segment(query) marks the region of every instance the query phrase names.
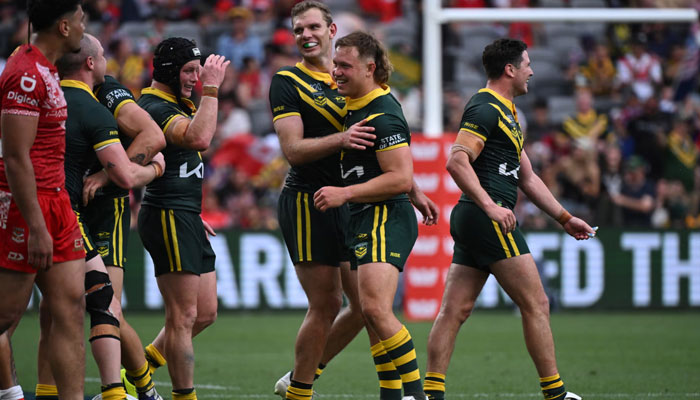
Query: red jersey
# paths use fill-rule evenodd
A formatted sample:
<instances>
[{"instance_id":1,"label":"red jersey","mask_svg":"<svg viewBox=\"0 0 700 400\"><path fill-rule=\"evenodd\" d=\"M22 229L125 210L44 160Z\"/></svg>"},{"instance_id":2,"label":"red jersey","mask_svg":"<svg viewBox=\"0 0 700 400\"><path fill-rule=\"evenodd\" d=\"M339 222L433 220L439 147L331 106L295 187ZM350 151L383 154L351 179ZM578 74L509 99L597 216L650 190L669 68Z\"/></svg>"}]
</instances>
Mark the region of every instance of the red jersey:
<instances>
[{"instance_id":1,"label":"red jersey","mask_svg":"<svg viewBox=\"0 0 700 400\"><path fill-rule=\"evenodd\" d=\"M10 57L0 78L0 114L6 114L39 117L36 138L30 150L30 156L34 169L37 189L54 190L65 187L64 159L65 149L65 122L67 118L67 106L63 92L60 87L60 81L56 67L33 45L21 45ZM9 189L6 176L4 162L0 156L0 189Z\"/></svg>"}]
</instances>

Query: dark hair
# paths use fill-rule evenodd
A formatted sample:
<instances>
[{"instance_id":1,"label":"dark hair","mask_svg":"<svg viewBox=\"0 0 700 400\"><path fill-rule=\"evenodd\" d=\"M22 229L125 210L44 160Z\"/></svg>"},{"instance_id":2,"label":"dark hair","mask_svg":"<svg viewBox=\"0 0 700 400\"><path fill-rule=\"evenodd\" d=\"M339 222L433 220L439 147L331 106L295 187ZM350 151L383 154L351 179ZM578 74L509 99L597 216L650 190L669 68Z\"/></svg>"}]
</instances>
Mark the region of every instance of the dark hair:
<instances>
[{"instance_id":1,"label":"dark hair","mask_svg":"<svg viewBox=\"0 0 700 400\"><path fill-rule=\"evenodd\" d=\"M388 58L387 51L383 45L370 33L362 31L356 31L337 40L335 47L353 47L357 48L360 57L366 59L370 59L375 62L376 68L373 75L375 82L379 84L386 84L393 70L393 66Z\"/></svg>"},{"instance_id":2,"label":"dark hair","mask_svg":"<svg viewBox=\"0 0 700 400\"><path fill-rule=\"evenodd\" d=\"M69 52L64 54L56 63L60 78L64 80L66 76L70 76L78 72L87 58L88 57L96 57L98 52L98 48L96 44L96 40L92 40L92 36L85 33L80 43L80 50L77 52Z\"/></svg>"},{"instance_id":3,"label":"dark hair","mask_svg":"<svg viewBox=\"0 0 700 400\"><path fill-rule=\"evenodd\" d=\"M323 18L329 27L333 22L333 20L330 8L326 4L316 1L311 0L307 0L296 4L291 11L291 18L293 22L296 17L301 14L311 9L315 8L321 11Z\"/></svg>"},{"instance_id":4,"label":"dark hair","mask_svg":"<svg viewBox=\"0 0 700 400\"><path fill-rule=\"evenodd\" d=\"M49 28L58 21L67 13L76 11L79 5L83 5L81 0L28 0L27 7L27 11L28 17L34 31L38 32L43 31Z\"/></svg>"},{"instance_id":5,"label":"dark hair","mask_svg":"<svg viewBox=\"0 0 700 400\"><path fill-rule=\"evenodd\" d=\"M523 60L522 54L527 48L527 44L520 40L507 38L502 38L495 41L485 47L482 56L483 65L488 79L491 80L498 79L503 75L506 65L511 64L518 68Z\"/></svg>"}]
</instances>

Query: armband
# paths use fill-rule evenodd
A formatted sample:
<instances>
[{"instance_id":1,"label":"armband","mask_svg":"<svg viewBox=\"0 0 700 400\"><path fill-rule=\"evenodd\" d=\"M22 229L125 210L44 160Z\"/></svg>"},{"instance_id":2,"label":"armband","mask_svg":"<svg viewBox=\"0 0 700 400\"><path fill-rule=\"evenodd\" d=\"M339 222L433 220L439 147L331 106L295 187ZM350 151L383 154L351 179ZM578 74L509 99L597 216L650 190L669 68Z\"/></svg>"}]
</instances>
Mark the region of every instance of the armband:
<instances>
[{"instance_id":1,"label":"armband","mask_svg":"<svg viewBox=\"0 0 700 400\"><path fill-rule=\"evenodd\" d=\"M204 85L202 89L202 96L217 98L218 98L218 88L217 86L209 85Z\"/></svg>"},{"instance_id":2,"label":"armband","mask_svg":"<svg viewBox=\"0 0 700 400\"><path fill-rule=\"evenodd\" d=\"M564 209L562 209L562 211L557 220L562 226L566 224L572 217L572 216L569 212Z\"/></svg>"},{"instance_id":3,"label":"armband","mask_svg":"<svg viewBox=\"0 0 700 400\"><path fill-rule=\"evenodd\" d=\"M456 143L452 145L450 150L450 154L453 154L459 152L464 152L468 157L471 162L475 159L474 151L470 148L466 146L461 144Z\"/></svg>"}]
</instances>

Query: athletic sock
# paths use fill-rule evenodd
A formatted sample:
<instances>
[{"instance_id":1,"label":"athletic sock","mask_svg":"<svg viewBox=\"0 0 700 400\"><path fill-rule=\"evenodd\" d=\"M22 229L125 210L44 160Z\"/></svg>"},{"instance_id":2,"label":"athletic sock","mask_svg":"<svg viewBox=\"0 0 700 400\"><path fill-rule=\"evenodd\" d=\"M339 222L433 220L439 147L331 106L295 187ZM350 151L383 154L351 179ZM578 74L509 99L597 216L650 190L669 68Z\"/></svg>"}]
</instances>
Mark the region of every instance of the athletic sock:
<instances>
[{"instance_id":1,"label":"athletic sock","mask_svg":"<svg viewBox=\"0 0 700 400\"><path fill-rule=\"evenodd\" d=\"M7 400L24 400L24 395L22 389L20 385L17 385L0 391L0 399Z\"/></svg>"},{"instance_id":2,"label":"athletic sock","mask_svg":"<svg viewBox=\"0 0 700 400\"><path fill-rule=\"evenodd\" d=\"M124 385L120 382L107 385L101 387L102 400L122 400L126 399L126 393Z\"/></svg>"},{"instance_id":3,"label":"athletic sock","mask_svg":"<svg viewBox=\"0 0 700 400\"><path fill-rule=\"evenodd\" d=\"M440 373L432 372L427 372L424 381L424 393L428 396L429 400L444 400L445 396L445 375Z\"/></svg>"},{"instance_id":4,"label":"athletic sock","mask_svg":"<svg viewBox=\"0 0 700 400\"><path fill-rule=\"evenodd\" d=\"M319 363L315 374L314 379L315 380L319 378L323 372L327 364ZM291 375L290 378L291 380Z\"/></svg>"},{"instance_id":5,"label":"athletic sock","mask_svg":"<svg viewBox=\"0 0 700 400\"><path fill-rule=\"evenodd\" d=\"M149 370L152 375L157 368L164 366L167 362L165 358L152 343L145 347L145 357L149 365Z\"/></svg>"},{"instance_id":6,"label":"athletic sock","mask_svg":"<svg viewBox=\"0 0 700 400\"><path fill-rule=\"evenodd\" d=\"M154 384L150 372L149 364L146 360L140 369L132 370L126 370L126 373L129 379L132 381L138 392L144 393L154 387Z\"/></svg>"},{"instance_id":7,"label":"athletic sock","mask_svg":"<svg viewBox=\"0 0 700 400\"><path fill-rule=\"evenodd\" d=\"M402 400L402 385L401 376L381 343L377 343L370 348L379 380L380 392L380 400Z\"/></svg>"},{"instance_id":8,"label":"athletic sock","mask_svg":"<svg viewBox=\"0 0 700 400\"><path fill-rule=\"evenodd\" d=\"M196 392L194 388L190 388L186 389L179 389L175 390L175 388L172 392L172 399L175 400L197 400Z\"/></svg>"},{"instance_id":9,"label":"athletic sock","mask_svg":"<svg viewBox=\"0 0 700 400\"><path fill-rule=\"evenodd\" d=\"M417 394L423 393L417 361L415 349L410 334L404 325L400 330L388 339L381 342L399 373L403 384L404 391L404 395Z\"/></svg>"},{"instance_id":10,"label":"athletic sock","mask_svg":"<svg viewBox=\"0 0 700 400\"><path fill-rule=\"evenodd\" d=\"M540 377L540 384L545 400L563 400L566 395L566 390L563 382L559 374L548 377Z\"/></svg>"},{"instance_id":11,"label":"athletic sock","mask_svg":"<svg viewBox=\"0 0 700 400\"><path fill-rule=\"evenodd\" d=\"M313 393L312 384L303 383L291 379L291 383L288 387L285 395L285 399L290 400L311 400Z\"/></svg>"},{"instance_id":12,"label":"athletic sock","mask_svg":"<svg viewBox=\"0 0 700 400\"><path fill-rule=\"evenodd\" d=\"M35 390L36 396L35 395L36 400L58 400L58 391L56 385L36 384Z\"/></svg>"}]
</instances>

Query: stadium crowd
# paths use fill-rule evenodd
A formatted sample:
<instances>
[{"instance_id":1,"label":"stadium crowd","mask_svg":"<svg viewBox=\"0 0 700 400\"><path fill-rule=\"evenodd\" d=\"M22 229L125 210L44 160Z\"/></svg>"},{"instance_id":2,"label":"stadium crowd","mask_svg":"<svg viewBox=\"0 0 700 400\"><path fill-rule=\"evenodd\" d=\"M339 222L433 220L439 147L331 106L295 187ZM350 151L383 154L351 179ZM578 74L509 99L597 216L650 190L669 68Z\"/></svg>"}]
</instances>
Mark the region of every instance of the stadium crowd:
<instances>
[{"instance_id":1,"label":"stadium crowd","mask_svg":"<svg viewBox=\"0 0 700 400\"><path fill-rule=\"evenodd\" d=\"M700 228L700 95L697 84L700 36L699 24L645 24L637 25L582 23L573 27L557 23L535 24L523 23L503 24L454 23L444 26L445 131L456 131L467 99L487 82L480 66L483 44L505 35L526 41L534 70L530 94L516 99L526 139L526 148L535 169L566 208L585 219L604 226ZM212 146L203 156L206 163L203 215L215 228L277 229L276 203L288 166L282 156L272 126L267 90L272 76L280 67L299 61L288 18L294 0L87 0L88 28L105 46L108 72L139 96L141 88L151 85L153 47L164 38L174 35L194 38L204 53L220 53L232 62L220 91L219 122ZM399 98L413 132L421 132L421 76L420 1L327 0L341 29L338 37L357 29L371 29L389 48L396 71L390 84ZM635 7L659 6L659 2L608 0L444 0L444 7ZM17 45L26 42L27 20L21 1L0 3L0 69ZM522 228L545 228L553 223L524 198L516 210ZM665 1L664 6L694 6L693 1Z\"/></svg>"}]
</instances>

